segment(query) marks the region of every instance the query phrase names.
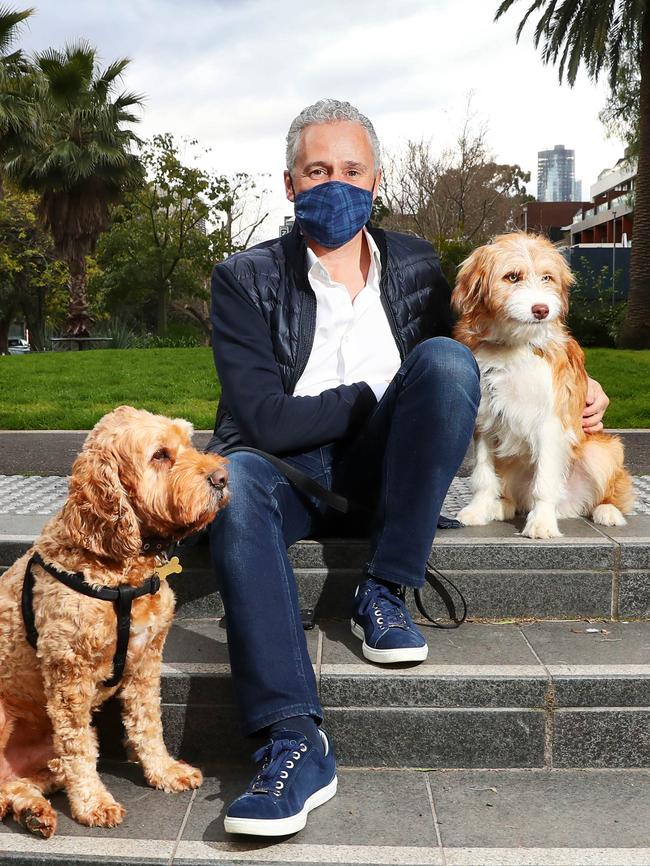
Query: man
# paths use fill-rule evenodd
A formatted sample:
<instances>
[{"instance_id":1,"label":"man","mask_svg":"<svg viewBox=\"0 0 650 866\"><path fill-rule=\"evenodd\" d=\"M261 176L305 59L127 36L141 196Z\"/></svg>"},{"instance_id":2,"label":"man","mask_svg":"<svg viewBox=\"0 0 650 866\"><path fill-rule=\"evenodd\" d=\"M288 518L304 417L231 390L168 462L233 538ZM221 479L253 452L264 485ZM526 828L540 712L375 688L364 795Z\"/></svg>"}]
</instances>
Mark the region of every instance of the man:
<instances>
[{"instance_id":1,"label":"man","mask_svg":"<svg viewBox=\"0 0 650 866\"><path fill-rule=\"evenodd\" d=\"M432 245L418 238L376 229L367 224L381 178L379 144L371 122L349 104L327 99L305 109L292 122L287 139L286 196L295 205L296 223L289 236L264 243L215 266L213 277L212 318L215 365L223 389L209 450L229 453L231 504L213 521L210 537L212 557L225 608L233 680L246 734L265 732L270 742L254 756L261 766L245 793L229 806L225 820L226 831L259 835L283 835L303 828L309 812L336 793L336 771L332 744L320 726L323 716L301 621L295 578L286 549L304 536L363 532L370 536L370 555L353 600L352 629L366 658L379 663L421 661L427 657L427 644L404 604L404 587L421 587L442 502L470 441L479 400L479 376L473 355L450 337L449 289ZM367 508L344 520L316 498L300 493L264 455L232 450L243 444L280 457L324 486ZM600 398L589 424L600 424Z\"/></svg>"}]
</instances>

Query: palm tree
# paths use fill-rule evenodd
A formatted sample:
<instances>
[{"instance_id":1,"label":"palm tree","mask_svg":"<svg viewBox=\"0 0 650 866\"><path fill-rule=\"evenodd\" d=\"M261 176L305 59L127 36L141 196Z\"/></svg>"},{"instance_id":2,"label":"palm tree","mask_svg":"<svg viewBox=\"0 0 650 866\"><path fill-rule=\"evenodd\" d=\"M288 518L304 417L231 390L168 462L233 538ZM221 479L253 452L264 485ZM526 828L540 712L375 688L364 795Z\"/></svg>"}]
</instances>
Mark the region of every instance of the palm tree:
<instances>
[{"instance_id":1,"label":"palm tree","mask_svg":"<svg viewBox=\"0 0 650 866\"><path fill-rule=\"evenodd\" d=\"M632 248L631 279L627 314L618 344L626 348L650 348L650 4L645 0L533 0L517 29L517 41L530 16L537 11L541 12L534 34L536 47L543 40L542 58L545 63L559 63L559 77L561 82L566 71L569 84L573 87L580 64L584 62L589 76L595 81L604 69L608 70L610 88L615 88L618 69L625 52L630 51L637 58L641 73L640 96L640 133L638 168L636 182L634 216L634 240ZM519 0L503 0L496 11L496 21Z\"/></svg>"},{"instance_id":2,"label":"palm tree","mask_svg":"<svg viewBox=\"0 0 650 866\"><path fill-rule=\"evenodd\" d=\"M21 91L22 77L29 70L29 65L21 50L14 48L22 23L33 14L34 9L15 10L7 6L0 6L0 152L4 149L7 137L16 134L19 129L28 129L27 117L29 113L29 104L23 97ZM3 175L0 171L0 199L4 193Z\"/></svg>"},{"instance_id":3,"label":"palm tree","mask_svg":"<svg viewBox=\"0 0 650 866\"><path fill-rule=\"evenodd\" d=\"M98 237L108 226L111 207L127 189L137 186L142 180L141 163L130 147L139 140L126 125L138 121L133 109L141 107L143 98L136 93L122 92L114 96L117 83L130 61L126 58L115 61L102 71L97 68L95 48L84 42L78 42L61 51L50 49L35 56L36 73L31 80L35 124L33 134L21 136L7 147L2 156L6 173L23 189L36 192L39 198L38 211L43 225L51 233L57 253L68 265L70 297L66 333L71 336L87 336L93 320L89 313L86 291L86 256L94 250Z\"/></svg>"}]
</instances>

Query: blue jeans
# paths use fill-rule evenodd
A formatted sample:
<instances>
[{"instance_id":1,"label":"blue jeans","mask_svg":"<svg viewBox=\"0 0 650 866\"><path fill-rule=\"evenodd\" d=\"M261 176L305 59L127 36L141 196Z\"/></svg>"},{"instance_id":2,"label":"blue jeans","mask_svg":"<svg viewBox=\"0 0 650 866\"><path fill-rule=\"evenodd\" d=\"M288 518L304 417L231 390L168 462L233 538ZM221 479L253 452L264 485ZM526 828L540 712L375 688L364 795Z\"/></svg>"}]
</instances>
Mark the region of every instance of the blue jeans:
<instances>
[{"instance_id":1,"label":"blue jeans","mask_svg":"<svg viewBox=\"0 0 650 866\"><path fill-rule=\"evenodd\" d=\"M368 510L344 516L295 489L264 457L244 452L229 455L230 504L217 515L210 528L211 556L225 608L233 683L242 716L244 733L251 734L277 721L296 715L310 715L322 721L322 711L302 625L295 577L286 550L295 541L310 536L365 534L371 538L367 573L410 587L421 587L443 500L471 439L480 397L478 367L469 349L454 340L438 336L422 342L405 359L382 398L355 437L284 458L328 488L345 495Z\"/></svg>"}]
</instances>

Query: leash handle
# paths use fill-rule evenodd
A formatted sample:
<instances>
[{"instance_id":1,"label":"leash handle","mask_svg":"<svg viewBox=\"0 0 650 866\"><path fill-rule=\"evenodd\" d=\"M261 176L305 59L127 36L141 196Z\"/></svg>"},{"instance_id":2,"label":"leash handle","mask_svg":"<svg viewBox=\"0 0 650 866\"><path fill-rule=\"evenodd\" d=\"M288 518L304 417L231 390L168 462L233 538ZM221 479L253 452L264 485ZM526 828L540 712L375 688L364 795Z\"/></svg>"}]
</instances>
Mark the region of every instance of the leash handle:
<instances>
[{"instance_id":1,"label":"leash handle","mask_svg":"<svg viewBox=\"0 0 650 866\"><path fill-rule=\"evenodd\" d=\"M425 568L425 580L436 592L445 604L451 622L445 623L432 617L425 607L421 589L415 589L414 593L416 606L421 615L427 619L435 628L446 629L455 629L465 622L467 614L467 603L459 588L452 581L433 566L429 559ZM462 614L458 616L453 599L445 584L449 585L457 595L460 602Z\"/></svg>"}]
</instances>

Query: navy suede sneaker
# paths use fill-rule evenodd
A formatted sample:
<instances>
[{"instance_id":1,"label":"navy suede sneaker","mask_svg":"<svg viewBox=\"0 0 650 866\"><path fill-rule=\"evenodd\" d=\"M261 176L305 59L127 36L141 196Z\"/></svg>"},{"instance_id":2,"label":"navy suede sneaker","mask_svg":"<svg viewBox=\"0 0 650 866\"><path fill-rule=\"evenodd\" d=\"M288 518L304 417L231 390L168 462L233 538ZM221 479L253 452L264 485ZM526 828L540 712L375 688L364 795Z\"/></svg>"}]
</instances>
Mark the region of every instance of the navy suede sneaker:
<instances>
[{"instance_id":1,"label":"navy suede sneaker","mask_svg":"<svg viewBox=\"0 0 650 866\"><path fill-rule=\"evenodd\" d=\"M283 731L253 755L253 759L262 765L244 794L237 798L227 809L224 824L225 832L265 836L277 836L291 834L304 828L310 811L326 802L336 794L337 784L335 756L327 737L323 731L319 730L324 746L324 754L301 733L294 731Z\"/></svg>"},{"instance_id":2,"label":"navy suede sneaker","mask_svg":"<svg viewBox=\"0 0 650 866\"><path fill-rule=\"evenodd\" d=\"M363 641L362 650L364 657L373 662L380 663L395 663L426 660L428 652L428 646L423 636L414 623L405 605L403 588L396 594L385 585L370 577L358 585L355 595L351 625L352 633Z\"/></svg>"}]
</instances>

